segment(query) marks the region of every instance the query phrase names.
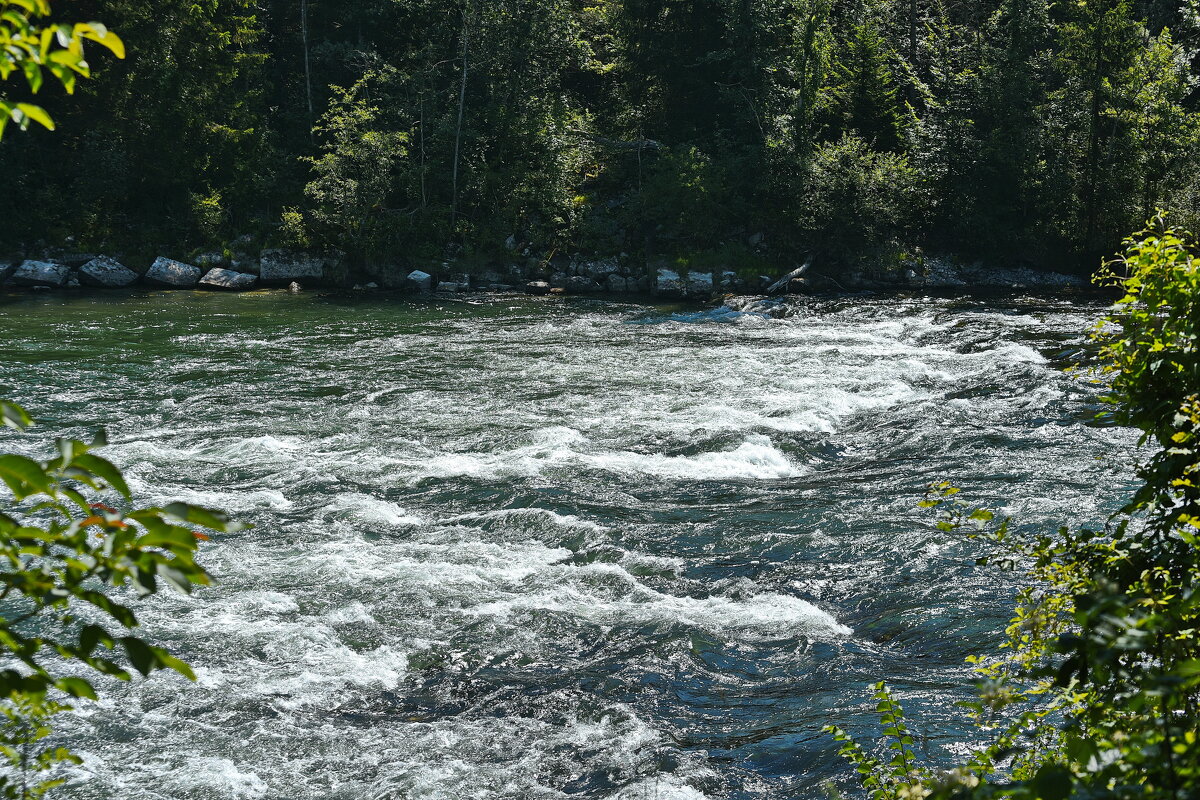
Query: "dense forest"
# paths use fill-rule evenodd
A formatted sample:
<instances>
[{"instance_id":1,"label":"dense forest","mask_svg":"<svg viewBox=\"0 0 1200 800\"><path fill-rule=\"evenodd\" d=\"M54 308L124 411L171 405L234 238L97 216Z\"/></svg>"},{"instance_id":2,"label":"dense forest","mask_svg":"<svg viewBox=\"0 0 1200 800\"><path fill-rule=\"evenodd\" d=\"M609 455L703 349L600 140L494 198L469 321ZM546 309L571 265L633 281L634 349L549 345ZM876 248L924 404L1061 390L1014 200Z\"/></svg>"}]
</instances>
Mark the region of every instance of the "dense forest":
<instances>
[{"instance_id":1,"label":"dense forest","mask_svg":"<svg viewBox=\"0 0 1200 800\"><path fill-rule=\"evenodd\" d=\"M55 246L141 254L228 248L236 242L338 251L352 267L383 272L451 260L468 267L520 251L535 259L576 252L698 268L785 265L810 252L830 268L920 259L923 254L1088 270L1160 206L1186 226L1200 217L1196 60L1200 21L1193 6L1150 0L366 0L153 0L82 0L55 9L72 17L103 19L130 47L125 61L94 52L93 76L68 97L56 86L37 97L58 122L58 131L37 130L5 141L0 160L9 188L0 202L0 247L16 255Z\"/></svg>"}]
</instances>

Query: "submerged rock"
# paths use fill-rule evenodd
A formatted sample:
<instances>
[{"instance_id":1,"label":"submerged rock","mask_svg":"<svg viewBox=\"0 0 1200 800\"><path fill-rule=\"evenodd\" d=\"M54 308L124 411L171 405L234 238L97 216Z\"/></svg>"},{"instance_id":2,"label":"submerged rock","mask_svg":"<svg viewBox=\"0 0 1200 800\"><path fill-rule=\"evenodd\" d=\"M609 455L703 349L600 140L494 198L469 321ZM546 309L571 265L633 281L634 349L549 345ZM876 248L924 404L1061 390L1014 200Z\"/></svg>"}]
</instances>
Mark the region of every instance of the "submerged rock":
<instances>
[{"instance_id":1,"label":"submerged rock","mask_svg":"<svg viewBox=\"0 0 1200 800\"><path fill-rule=\"evenodd\" d=\"M102 288L123 288L131 285L137 281L138 277L137 273L112 258L105 256L100 256L91 260L82 266L79 271L79 278L85 285Z\"/></svg>"},{"instance_id":2,"label":"submerged rock","mask_svg":"<svg viewBox=\"0 0 1200 800\"><path fill-rule=\"evenodd\" d=\"M724 307L735 312L751 314L758 314L769 317L779 319L790 317L796 313L796 309L788 304L787 300L754 296L736 296L727 298L724 302Z\"/></svg>"},{"instance_id":3,"label":"submerged rock","mask_svg":"<svg viewBox=\"0 0 1200 800\"><path fill-rule=\"evenodd\" d=\"M70 274L70 269L67 265L55 262L31 260L26 260L17 267L9 279L11 283L21 286L42 286L56 288L63 287Z\"/></svg>"},{"instance_id":4,"label":"submerged rock","mask_svg":"<svg viewBox=\"0 0 1200 800\"><path fill-rule=\"evenodd\" d=\"M218 267L209 270L199 282L199 285L208 288L231 290L245 290L253 288L258 280L256 276Z\"/></svg>"},{"instance_id":5,"label":"submerged rock","mask_svg":"<svg viewBox=\"0 0 1200 800\"><path fill-rule=\"evenodd\" d=\"M146 282L154 285L173 288L190 288L195 287L201 278L202 273L201 268L160 256L154 262L145 275Z\"/></svg>"}]
</instances>

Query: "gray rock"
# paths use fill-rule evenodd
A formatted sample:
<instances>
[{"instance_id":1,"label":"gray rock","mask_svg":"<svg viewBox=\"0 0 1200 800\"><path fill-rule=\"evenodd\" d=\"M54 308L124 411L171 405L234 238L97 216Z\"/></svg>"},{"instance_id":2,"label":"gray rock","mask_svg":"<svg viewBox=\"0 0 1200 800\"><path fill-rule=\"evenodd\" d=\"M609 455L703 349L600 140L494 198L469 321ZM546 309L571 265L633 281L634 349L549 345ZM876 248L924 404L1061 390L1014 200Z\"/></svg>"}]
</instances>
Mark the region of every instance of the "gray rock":
<instances>
[{"instance_id":1,"label":"gray rock","mask_svg":"<svg viewBox=\"0 0 1200 800\"><path fill-rule=\"evenodd\" d=\"M552 287L547 281L530 281L525 286L525 293L533 295L545 295L550 293Z\"/></svg>"},{"instance_id":2,"label":"gray rock","mask_svg":"<svg viewBox=\"0 0 1200 800\"><path fill-rule=\"evenodd\" d=\"M163 257L158 257L144 276L146 282L154 285L175 288L191 288L196 286L202 275L202 270L198 267Z\"/></svg>"},{"instance_id":3,"label":"gray rock","mask_svg":"<svg viewBox=\"0 0 1200 800\"><path fill-rule=\"evenodd\" d=\"M757 232L749 237L748 236L747 242L749 246L756 247L762 243L765 237L762 232Z\"/></svg>"},{"instance_id":4,"label":"gray rock","mask_svg":"<svg viewBox=\"0 0 1200 800\"><path fill-rule=\"evenodd\" d=\"M65 288L74 289L81 288L80 280L74 276L70 276L67 280L65 284L64 283Z\"/></svg>"},{"instance_id":5,"label":"gray rock","mask_svg":"<svg viewBox=\"0 0 1200 800\"><path fill-rule=\"evenodd\" d=\"M31 260L26 260L19 265L9 279L11 283L21 286L42 286L58 288L64 285L70 274L70 269L67 265L54 262Z\"/></svg>"},{"instance_id":6,"label":"gray rock","mask_svg":"<svg viewBox=\"0 0 1200 800\"><path fill-rule=\"evenodd\" d=\"M711 273L695 272L688 272L686 286L686 294L690 297L707 297L712 295L714 288L713 277Z\"/></svg>"},{"instance_id":7,"label":"gray rock","mask_svg":"<svg viewBox=\"0 0 1200 800\"><path fill-rule=\"evenodd\" d=\"M79 271L79 278L84 285L103 288L123 288L135 283L138 277L136 273L110 257L100 256L84 264Z\"/></svg>"},{"instance_id":8,"label":"gray rock","mask_svg":"<svg viewBox=\"0 0 1200 800\"><path fill-rule=\"evenodd\" d=\"M441 281L437 284L436 291L440 293L457 293L465 290L461 283L451 281Z\"/></svg>"},{"instance_id":9,"label":"gray rock","mask_svg":"<svg viewBox=\"0 0 1200 800\"><path fill-rule=\"evenodd\" d=\"M574 268L575 274L593 279L594 281L601 282L609 275L620 271L620 267L616 258L601 259L603 260L575 263Z\"/></svg>"},{"instance_id":10,"label":"gray rock","mask_svg":"<svg viewBox=\"0 0 1200 800\"><path fill-rule=\"evenodd\" d=\"M13 262L0 261L0 285L3 285L7 281L9 277L17 268L17 264Z\"/></svg>"},{"instance_id":11,"label":"gray rock","mask_svg":"<svg viewBox=\"0 0 1200 800\"><path fill-rule=\"evenodd\" d=\"M427 293L432 291L434 283L433 276L426 272L419 270L414 270L405 277L405 287L410 290L422 293Z\"/></svg>"},{"instance_id":12,"label":"gray rock","mask_svg":"<svg viewBox=\"0 0 1200 800\"><path fill-rule=\"evenodd\" d=\"M514 251L517 249L518 245L517 239L515 235L510 235L505 241L504 245L506 249L510 251Z\"/></svg>"},{"instance_id":13,"label":"gray rock","mask_svg":"<svg viewBox=\"0 0 1200 800\"><path fill-rule=\"evenodd\" d=\"M580 275L569 277L566 286L567 291L574 294L592 293L601 291L601 286L592 278Z\"/></svg>"},{"instance_id":14,"label":"gray rock","mask_svg":"<svg viewBox=\"0 0 1200 800\"><path fill-rule=\"evenodd\" d=\"M313 254L281 249L269 249L261 252L259 276L264 283L283 284L303 279L319 282L325 278L327 261L325 257Z\"/></svg>"},{"instance_id":15,"label":"gray rock","mask_svg":"<svg viewBox=\"0 0 1200 800\"><path fill-rule=\"evenodd\" d=\"M1018 267L1014 268L994 268L976 264L962 271L961 275L967 284L975 286L983 286L1025 289L1059 289L1082 288L1088 284L1085 280L1077 276Z\"/></svg>"},{"instance_id":16,"label":"gray rock","mask_svg":"<svg viewBox=\"0 0 1200 800\"><path fill-rule=\"evenodd\" d=\"M235 272L235 271L217 267L208 271L199 282L201 287L240 291L253 288L257 281L257 277L249 274Z\"/></svg>"},{"instance_id":17,"label":"gray rock","mask_svg":"<svg viewBox=\"0 0 1200 800\"><path fill-rule=\"evenodd\" d=\"M685 284L679 273L670 269L662 268L657 271L655 279L654 291L656 295L671 297L682 297L685 292Z\"/></svg>"},{"instance_id":18,"label":"gray rock","mask_svg":"<svg viewBox=\"0 0 1200 800\"><path fill-rule=\"evenodd\" d=\"M565 272L556 272L551 275L549 282L553 288L565 288L569 277Z\"/></svg>"},{"instance_id":19,"label":"gray rock","mask_svg":"<svg viewBox=\"0 0 1200 800\"><path fill-rule=\"evenodd\" d=\"M630 291L629 285L630 281L625 277L615 274L609 274L606 279L606 286L608 291L616 293L625 293Z\"/></svg>"}]
</instances>

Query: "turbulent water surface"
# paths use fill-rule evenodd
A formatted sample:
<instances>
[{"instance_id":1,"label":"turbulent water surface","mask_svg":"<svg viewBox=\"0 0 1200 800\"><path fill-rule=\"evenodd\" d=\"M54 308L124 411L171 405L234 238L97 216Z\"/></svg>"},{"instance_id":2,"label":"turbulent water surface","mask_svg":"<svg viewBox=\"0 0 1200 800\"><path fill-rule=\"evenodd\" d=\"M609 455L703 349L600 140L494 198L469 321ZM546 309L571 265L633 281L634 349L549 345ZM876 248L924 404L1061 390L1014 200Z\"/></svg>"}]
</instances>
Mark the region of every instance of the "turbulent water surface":
<instances>
[{"instance_id":1,"label":"turbulent water surface","mask_svg":"<svg viewBox=\"0 0 1200 800\"><path fill-rule=\"evenodd\" d=\"M916 505L927 482L951 478L971 497L1031 525L1103 519L1128 485L1134 439L1125 431L1093 425L1095 390L1063 372L1098 304L1029 298L1014 301L914 298L816 299L788 321L602 302L509 297L434 303L270 293L222 295L180 293L0 298L0 393L23 403L54 432L81 435L104 423L141 502L184 500L228 510L255 528L205 544L203 558L220 583L193 596L163 595L143 605L145 633L167 643L196 666L196 684L169 675L107 688L103 702L84 705L64 724L67 741L86 756L62 795L73 799L276 798L287 800L383 798L819 798L826 780L851 785L821 726L835 721L862 735L873 729L869 683L887 678L910 707L923 756L949 764L971 732L952 702L964 698L965 656L994 642L1011 606L1014 578L974 565L979 545L935 530ZM35 451L36 440L4 436L4 447Z\"/></svg>"}]
</instances>

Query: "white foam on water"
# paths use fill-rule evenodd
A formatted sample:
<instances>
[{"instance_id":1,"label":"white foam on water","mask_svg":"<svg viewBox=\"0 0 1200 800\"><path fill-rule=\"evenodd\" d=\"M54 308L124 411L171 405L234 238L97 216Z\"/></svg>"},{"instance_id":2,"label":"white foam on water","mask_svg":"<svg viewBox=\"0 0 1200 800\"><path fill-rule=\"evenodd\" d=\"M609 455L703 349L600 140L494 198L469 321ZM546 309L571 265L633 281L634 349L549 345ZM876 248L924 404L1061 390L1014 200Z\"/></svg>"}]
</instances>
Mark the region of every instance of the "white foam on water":
<instances>
[{"instance_id":1,"label":"white foam on water","mask_svg":"<svg viewBox=\"0 0 1200 800\"><path fill-rule=\"evenodd\" d=\"M613 472L624 473L631 472L687 480L755 479L766 480L796 477L805 473L804 469L794 463L765 436L753 433L738 447L728 451L703 453L692 456L645 455L631 452L588 455L581 457L585 463Z\"/></svg>"},{"instance_id":2,"label":"white foam on water","mask_svg":"<svg viewBox=\"0 0 1200 800\"><path fill-rule=\"evenodd\" d=\"M187 794L202 792L223 800L256 800L267 796L269 787L257 773L249 771L243 771L229 758L191 756L181 766L166 772L163 776L163 784L170 790Z\"/></svg>"},{"instance_id":3,"label":"white foam on water","mask_svg":"<svg viewBox=\"0 0 1200 800\"><path fill-rule=\"evenodd\" d=\"M412 514L397 504L361 493L338 493L323 511L323 516L335 516L341 514L348 514L356 520L372 525L403 526L416 526L426 524L426 519Z\"/></svg>"},{"instance_id":4,"label":"white foam on water","mask_svg":"<svg viewBox=\"0 0 1200 800\"><path fill-rule=\"evenodd\" d=\"M501 509L457 515L441 519L439 523L447 524L463 522L486 522L492 520L515 523L528 522L538 525L546 523L555 528L570 530L582 530L598 533L606 531L604 527L592 521L583 519L575 515L561 514L548 509L532 507L524 508Z\"/></svg>"},{"instance_id":5,"label":"white foam on water","mask_svg":"<svg viewBox=\"0 0 1200 800\"><path fill-rule=\"evenodd\" d=\"M683 624L726 635L746 634L810 635L826 637L850 636L853 631L829 614L805 600L778 593L764 593L740 600L719 596L699 598L666 594L645 586L618 565L591 564L572 568L582 574L599 574L627 585L627 591L618 595L587 584L557 582L540 591L528 591L494 602L481 604L468 609L472 614L497 617L507 620L514 615L545 611L568 614L606 625Z\"/></svg>"},{"instance_id":6,"label":"white foam on water","mask_svg":"<svg viewBox=\"0 0 1200 800\"><path fill-rule=\"evenodd\" d=\"M435 456L416 466L416 477L468 477L492 480L508 477L529 477L541 475L550 469L584 466L622 474L639 474L684 480L779 479L804 475L806 470L793 462L766 437L760 434L751 434L738 446L729 450L686 455L645 454L632 451L581 451L574 446L587 441L581 437L549 443L540 442L501 453L458 453Z\"/></svg>"}]
</instances>

